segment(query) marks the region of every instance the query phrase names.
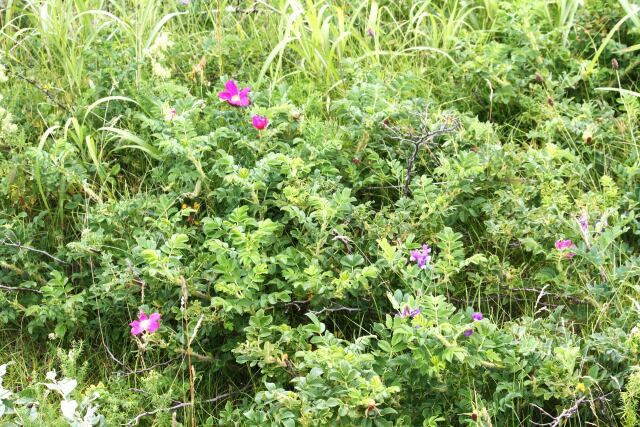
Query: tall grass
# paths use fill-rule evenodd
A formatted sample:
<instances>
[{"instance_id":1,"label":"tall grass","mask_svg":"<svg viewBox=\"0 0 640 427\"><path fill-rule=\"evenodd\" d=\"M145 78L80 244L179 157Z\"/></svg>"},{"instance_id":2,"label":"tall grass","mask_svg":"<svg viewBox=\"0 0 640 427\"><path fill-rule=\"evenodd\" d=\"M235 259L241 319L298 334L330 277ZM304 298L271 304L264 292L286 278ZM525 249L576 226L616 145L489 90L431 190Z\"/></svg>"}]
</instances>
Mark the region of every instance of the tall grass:
<instances>
[{"instance_id":1,"label":"tall grass","mask_svg":"<svg viewBox=\"0 0 640 427\"><path fill-rule=\"evenodd\" d=\"M339 84L342 78L341 66L346 57L375 66L382 64L382 59L409 56L418 58L425 53L434 53L454 62L446 52L454 48L457 35L465 28L471 28L467 20L476 8L462 6L458 0L446 0L443 5L437 7L428 0L413 3L408 22L394 16L394 10L387 6L379 6L376 1L356 3L350 6L336 2L305 0L281 0L277 9L280 18L277 29L278 41L267 57L260 72L261 81L269 71L272 81L278 81L286 65L291 65L298 72L323 81L325 88L330 89Z\"/></svg>"},{"instance_id":2,"label":"tall grass","mask_svg":"<svg viewBox=\"0 0 640 427\"><path fill-rule=\"evenodd\" d=\"M551 28L556 28L562 30L562 41L565 46L566 44L571 30L573 26L578 9L584 4L583 0L548 0L546 4L545 12Z\"/></svg>"}]
</instances>

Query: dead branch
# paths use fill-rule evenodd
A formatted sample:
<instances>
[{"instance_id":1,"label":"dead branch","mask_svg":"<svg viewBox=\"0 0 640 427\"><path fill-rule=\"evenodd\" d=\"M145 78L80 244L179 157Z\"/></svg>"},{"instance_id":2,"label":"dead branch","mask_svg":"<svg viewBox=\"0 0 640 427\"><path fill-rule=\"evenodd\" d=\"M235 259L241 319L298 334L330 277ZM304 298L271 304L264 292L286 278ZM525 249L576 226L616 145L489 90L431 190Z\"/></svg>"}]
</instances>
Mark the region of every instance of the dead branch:
<instances>
[{"instance_id":1,"label":"dead branch","mask_svg":"<svg viewBox=\"0 0 640 427\"><path fill-rule=\"evenodd\" d=\"M407 170L404 182L403 194L407 196L410 191L409 187L411 181L414 164L418 154L421 148L433 142L435 138L444 134L455 132L459 128L460 124L458 120L448 116L443 124L436 130L430 130L427 121L426 113L421 119L421 123L417 130L411 128L391 126L385 123L383 126L389 131L389 137L402 143L408 143L413 145L413 151L407 162Z\"/></svg>"},{"instance_id":2,"label":"dead branch","mask_svg":"<svg viewBox=\"0 0 640 427\"><path fill-rule=\"evenodd\" d=\"M594 402L603 401L607 401L607 397L612 393L610 393L591 399L587 399L583 397L575 400L572 406L562 411L559 415L555 417L551 415L543 409L535 404L530 405L534 407L539 410L546 416L553 419L549 422L545 423L530 422L534 425L545 427L557 427L561 424L562 420L571 418L575 413L577 413L581 405L585 403L593 404Z\"/></svg>"}]
</instances>

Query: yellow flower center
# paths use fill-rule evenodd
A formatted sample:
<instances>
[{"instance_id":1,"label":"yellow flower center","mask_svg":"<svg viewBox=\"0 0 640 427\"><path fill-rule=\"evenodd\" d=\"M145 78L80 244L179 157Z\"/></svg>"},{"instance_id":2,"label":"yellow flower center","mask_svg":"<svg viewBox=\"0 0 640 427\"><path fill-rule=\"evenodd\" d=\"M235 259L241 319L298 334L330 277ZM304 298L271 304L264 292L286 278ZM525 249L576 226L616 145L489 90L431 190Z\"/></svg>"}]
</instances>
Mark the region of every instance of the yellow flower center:
<instances>
[{"instance_id":1,"label":"yellow flower center","mask_svg":"<svg viewBox=\"0 0 640 427\"><path fill-rule=\"evenodd\" d=\"M231 99L232 101L238 103L236 102L240 102L240 98L239 95L233 95Z\"/></svg>"},{"instance_id":2,"label":"yellow flower center","mask_svg":"<svg viewBox=\"0 0 640 427\"><path fill-rule=\"evenodd\" d=\"M150 320L148 319L141 321L140 324L141 329L145 331L148 331L150 324Z\"/></svg>"}]
</instances>

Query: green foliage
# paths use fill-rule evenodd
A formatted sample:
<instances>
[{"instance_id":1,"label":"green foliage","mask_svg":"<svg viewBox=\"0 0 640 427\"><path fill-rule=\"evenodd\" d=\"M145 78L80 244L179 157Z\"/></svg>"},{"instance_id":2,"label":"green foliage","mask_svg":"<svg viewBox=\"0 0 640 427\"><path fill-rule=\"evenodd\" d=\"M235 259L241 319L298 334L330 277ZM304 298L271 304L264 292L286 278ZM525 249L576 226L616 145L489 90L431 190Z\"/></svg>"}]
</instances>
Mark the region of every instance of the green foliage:
<instances>
[{"instance_id":1,"label":"green foliage","mask_svg":"<svg viewBox=\"0 0 640 427\"><path fill-rule=\"evenodd\" d=\"M629 2L457 0L355 2L340 0L226 1L33 0L7 2L0 17L0 321L0 381L0 425L118 425L351 426L526 425L568 418L570 424L637 425L640 382L638 374L640 294L640 169L637 46L638 16ZM402 190L415 144L403 136L437 129L455 119L459 129L425 142L415 155L408 195ZM251 88L249 107L231 107L217 98L228 78ZM142 313L162 315L158 331L132 336L128 325ZM261 131L250 126L254 113L268 117L269 126ZM557 240L571 239L569 248L555 249ZM428 256L423 269L415 257Z\"/></svg>"}]
</instances>

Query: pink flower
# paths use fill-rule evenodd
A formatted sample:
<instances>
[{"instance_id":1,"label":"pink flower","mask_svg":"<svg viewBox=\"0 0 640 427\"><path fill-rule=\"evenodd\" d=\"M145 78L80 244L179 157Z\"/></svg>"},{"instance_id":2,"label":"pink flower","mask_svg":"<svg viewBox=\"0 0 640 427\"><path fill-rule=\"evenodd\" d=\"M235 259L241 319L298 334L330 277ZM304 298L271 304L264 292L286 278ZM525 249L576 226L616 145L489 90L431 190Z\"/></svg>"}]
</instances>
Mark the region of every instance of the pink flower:
<instances>
[{"instance_id":1,"label":"pink flower","mask_svg":"<svg viewBox=\"0 0 640 427\"><path fill-rule=\"evenodd\" d=\"M152 313L149 318L141 309L139 314L139 318L129 324L131 327L131 335L138 335L144 332L151 334L155 332L159 329L161 316L158 312Z\"/></svg>"},{"instance_id":2,"label":"pink flower","mask_svg":"<svg viewBox=\"0 0 640 427\"><path fill-rule=\"evenodd\" d=\"M569 239L565 240L560 239L555 242L555 248L560 251L564 251L566 249L573 249L577 247L571 243L573 242ZM568 258L573 258L575 255L575 253L571 251L567 253L565 253L565 257Z\"/></svg>"},{"instance_id":3,"label":"pink flower","mask_svg":"<svg viewBox=\"0 0 640 427\"><path fill-rule=\"evenodd\" d=\"M560 239L555 242L555 248L558 250L563 250L571 247L572 246L572 242L570 239L564 240Z\"/></svg>"},{"instance_id":4,"label":"pink flower","mask_svg":"<svg viewBox=\"0 0 640 427\"><path fill-rule=\"evenodd\" d=\"M230 105L244 107L248 106L250 102L248 95L250 88L246 87L239 91L235 81L233 80L227 81L225 86L226 90L218 93L219 99L223 101L227 101Z\"/></svg>"},{"instance_id":5,"label":"pink flower","mask_svg":"<svg viewBox=\"0 0 640 427\"><path fill-rule=\"evenodd\" d=\"M258 115L254 115L252 118L252 123L254 128L258 130L262 130L266 128L268 124L268 121L267 117Z\"/></svg>"}]
</instances>

